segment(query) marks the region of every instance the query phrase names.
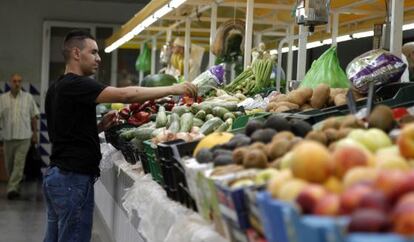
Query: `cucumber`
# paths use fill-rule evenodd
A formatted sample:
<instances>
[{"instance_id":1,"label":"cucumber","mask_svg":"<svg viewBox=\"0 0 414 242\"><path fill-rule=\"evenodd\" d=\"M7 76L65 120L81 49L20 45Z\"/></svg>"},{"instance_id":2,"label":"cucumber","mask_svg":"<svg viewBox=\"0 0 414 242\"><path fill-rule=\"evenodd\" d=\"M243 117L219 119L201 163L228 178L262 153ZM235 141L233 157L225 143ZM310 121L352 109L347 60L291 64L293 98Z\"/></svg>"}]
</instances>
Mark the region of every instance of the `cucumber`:
<instances>
[{"instance_id":1,"label":"cucumber","mask_svg":"<svg viewBox=\"0 0 414 242\"><path fill-rule=\"evenodd\" d=\"M151 137L152 132L156 129L152 128L144 128L140 127L131 130L126 133L124 138L127 140L131 140L132 139L137 138L145 140L150 139Z\"/></svg>"},{"instance_id":2,"label":"cucumber","mask_svg":"<svg viewBox=\"0 0 414 242\"><path fill-rule=\"evenodd\" d=\"M224 119L225 121L229 119L230 118L234 120L236 118L234 114L230 112L226 113L225 113L223 117L223 121Z\"/></svg>"},{"instance_id":3,"label":"cucumber","mask_svg":"<svg viewBox=\"0 0 414 242\"><path fill-rule=\"evenodd\" d=\"M165 127L168 129L171 124L171 115L167 115L167 122Z\"/></svg>"},{"instance_id":4,"label":"cucumber","mask_svg":"<svg viewBox=\"0 0 414 242\"><path fill-rule=\"evenodd\" d=\"M193 121L194 115L191 113L185 113L181 116L180 121L180 132L190 132L191 129L193 125Z\"/></svg>"},{"instance_id":5,"label":"cucumber","mask_svg":"<svg viewBox=\"0 0 414 242\"><path fill-rule=\"evenodd\" d=\"M212 112L213 106L211 104L207 103L201 103L200 106L201 110L203 110L207 113L205 114L211 114Z\"/></svg>"},{"instance_id":6,"label":"cucumber","mask_svg":"<svg viewBox=\"0 0 414 242\"><path fill-rule=\"evenodd\" d=\"M200 119L197 118L193 118L193 126L200 127L204 124L204 121Z\"/></svg>"},{"instance_id":7,"label":"cucumber","mask_svg":"<svg viewBox=\"0 0 414 242\"><path fill-rule=\"evenodd\" d=\"M214 118L214 115L212 114L207 114L205 120L206 121L210 120L210 119Z\"/></svg>"},{"instance_id":8,"label":"cucumber","mask_svg":"<svg viewBox=\"0 0 414 242\"><path fill-rule=\"evenodd\" d=\"M229 125L227 122L223 122L216 130L213 131L216 132L223 132L227 131L230 126Z\"/></svg>"},{"instance_id":9,"label":"cucumber","mask_svg":"<svg viewBox=\"0 0 414 242\"><path fill-rule=\"evenodd\" d=\"M168 129L170 131L174 133L175 133L179 132L180 128L180 118L178 114L177 113L173 113L172 115L171 113L171 123Z\"/></svg>"},{"instance_id":10,"label":"cucumber","mask_svg":"<svg viewBox=\"0 0 414 242\"><path fill-rule=\"evenodd\" d=\"M156 128L158 128L165 127L168 121L167 116L165 111L166 111L164 106L160 106L156 117Z\"/></svg>"},{"instance_id":11,"label":"cucumber","mask_svg":"<svg viewBox=\"0 0 414 242\"><path fill-rule=\"evenodd\" d=\"M213 108L212 113L213 115L222 119L223 119L223 118L226 113L230 113L228 112L230 111L225 108L218 106L217 106Z\"/></svg>"},{"instance_id":12,"label":"cucumber","mask_svg":"<svg viewBox=\"0 0 414 242\"><path fill-rule=\"evenodd\" d=\"M172 113L175 113L179 115L177 116L181 116L185 113L190 112L190 109L186 106L176 106L172 109Z\"/></svg>"},{"instance_id":13,"label":"cucumber","mask_svg":"<svg viewBox=\"0 0 414 242\"><path fill-rule=\"evenodd\" d=\"M217 106L222 107L230 111L237 111L238 107L236 102L221 102L217 103Z\"/></svg>"},{"instance_id":14,"label":"cucumber","mask_svg":"<svg viewBox=\"0 0 414 242\"><path fill-rule=\"evenodd\" d=\"M195 114L195 118L202 119L200 120L205 120L207 114L206 113L204 110L201 110Z\"/></svg>"},{"instance_id":15,"label":"cucumber","mask_svg":"<svg viewBox=\"0 0 414 242\"><path fill-rule=\"evenodd\" d=\"M227 131L231 131L232 129L232 127L234 120L233 118L227 118L229 119L225 120L225 123L228 123L228 127Z\"/></svg>"},{"instance_id":16,"label":"cucumber","mask_svg":"<svg viewBox=\"0 0 414 242\"><path fill-rule=\"evenodd\" d=\"M224 123L220 118L216 117L214 117L204 123L200 129L200 132L205 135L207 135L215 131L218 127Z\"/></svg>"},{"instance_id":17,"label":"cucumber","mask_svg":"<svg viewBox=\"0 0 414 242\"><path fill-rule=\"evenodd\" d=\"M201 109L201 108L200 104L196 103L193 103L191 107L190 108L190 112L194 114L194 115L200 111Z\"/></svg>"}]
</instances>

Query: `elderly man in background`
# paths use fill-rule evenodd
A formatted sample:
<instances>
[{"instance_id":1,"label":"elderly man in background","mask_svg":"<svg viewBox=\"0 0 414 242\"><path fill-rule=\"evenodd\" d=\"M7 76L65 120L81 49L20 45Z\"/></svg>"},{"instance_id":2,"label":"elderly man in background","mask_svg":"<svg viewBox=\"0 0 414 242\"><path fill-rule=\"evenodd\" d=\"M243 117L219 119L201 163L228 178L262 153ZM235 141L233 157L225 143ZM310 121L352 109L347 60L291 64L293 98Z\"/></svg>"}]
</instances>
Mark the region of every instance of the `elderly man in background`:
<instances>
[{"instance_id":1,"label":"elderly man in background","mask_svg":"<svg viewBox=\"0 0 414 242\"><path fill-rule=\"evenodd\" d=\"M401 79L403 83L404 82L414 81L414 42L409 42L405 44L404 44L402 48L402 57L403 61L407 64L407 68L404 73Z\"/></svg>"},{"instance_id":2,"label":"elderly man in background","mask_svg":"<svg viewBox=\"0 0 414 242\"><path fill-rule=\"evenodd\" d=\"M10 90L0 96L0 126L3 130L5 163L9 177L7 188L7 198L11 200L18 198L20 195L20 186L23 176L26 155L30 147L31 142L37 143L37 120L39 116L39 111L32 95L21 90L22 77L18 74L12 74L10 81Z\"/></svg>"}]
</instances>

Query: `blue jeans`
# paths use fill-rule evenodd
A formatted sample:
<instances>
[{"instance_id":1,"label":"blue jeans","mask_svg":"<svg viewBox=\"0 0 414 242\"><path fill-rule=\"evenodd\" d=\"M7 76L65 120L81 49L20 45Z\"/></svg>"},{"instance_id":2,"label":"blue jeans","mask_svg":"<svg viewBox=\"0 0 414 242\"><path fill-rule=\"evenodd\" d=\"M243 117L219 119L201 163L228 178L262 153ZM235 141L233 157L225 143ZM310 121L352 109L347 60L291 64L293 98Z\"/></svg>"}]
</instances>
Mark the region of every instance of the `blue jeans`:
<instances>
[{"instance_id":1,"label":"blue jeans","mask_svg":"<svg viewBox=\"0 0 414 242\"><path fill-rule=\"evenodd\" d=\"M46 172L43 182L43 189L47 207L47 229L44 242L89 242L91 238L91 234L93 221L94 199L94 187L95 177L90 175L85 175L72 172L63 171L57 167L49 167Z\"/></svg>"}]
</instances>

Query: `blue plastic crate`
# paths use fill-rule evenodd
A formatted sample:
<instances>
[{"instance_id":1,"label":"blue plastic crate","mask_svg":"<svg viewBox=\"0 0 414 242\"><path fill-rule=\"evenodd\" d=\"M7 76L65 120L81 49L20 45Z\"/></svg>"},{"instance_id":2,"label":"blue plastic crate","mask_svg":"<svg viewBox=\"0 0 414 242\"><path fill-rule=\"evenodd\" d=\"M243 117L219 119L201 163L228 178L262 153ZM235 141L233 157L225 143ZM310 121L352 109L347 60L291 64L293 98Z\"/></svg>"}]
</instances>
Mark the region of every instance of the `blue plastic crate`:
<instances>
[{"instance_id":1,"label":"blue plastic crate","mask_svg":"<svg viewBox=\"0 0 414 242\"><path fill-rule=\"evenodd\" d=\"M348 242L410 242L414 241L413 239L408 239L402 236L396 234L390 233L386 234L382 233L352 233L347 236L345 241Z\"/></svg>"}]
</instances>

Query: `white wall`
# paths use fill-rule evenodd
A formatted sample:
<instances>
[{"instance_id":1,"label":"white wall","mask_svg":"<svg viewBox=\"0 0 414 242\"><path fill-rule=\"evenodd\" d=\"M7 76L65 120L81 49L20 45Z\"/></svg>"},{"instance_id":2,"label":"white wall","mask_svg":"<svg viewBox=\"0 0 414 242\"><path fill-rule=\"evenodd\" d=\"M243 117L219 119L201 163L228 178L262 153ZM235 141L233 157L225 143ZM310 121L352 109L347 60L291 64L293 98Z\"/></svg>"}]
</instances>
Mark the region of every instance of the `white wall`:
<instances>
[{"instance_id":1,"label":"white wall","mask_svg":"<svg viewBox=\"0 0 414 242\"><path fill-rule=\"evenodd\" d=\"M42 34L42 27L43 21L48 20L116 24L122 25L144 6L141 4L126 4L106 2L100 2L72 0L0 0L0 81L8 81L11 74L16 72L21 73L25 80L36 84L40 84L41 72Z\"/></svg>"}]
</instances>

